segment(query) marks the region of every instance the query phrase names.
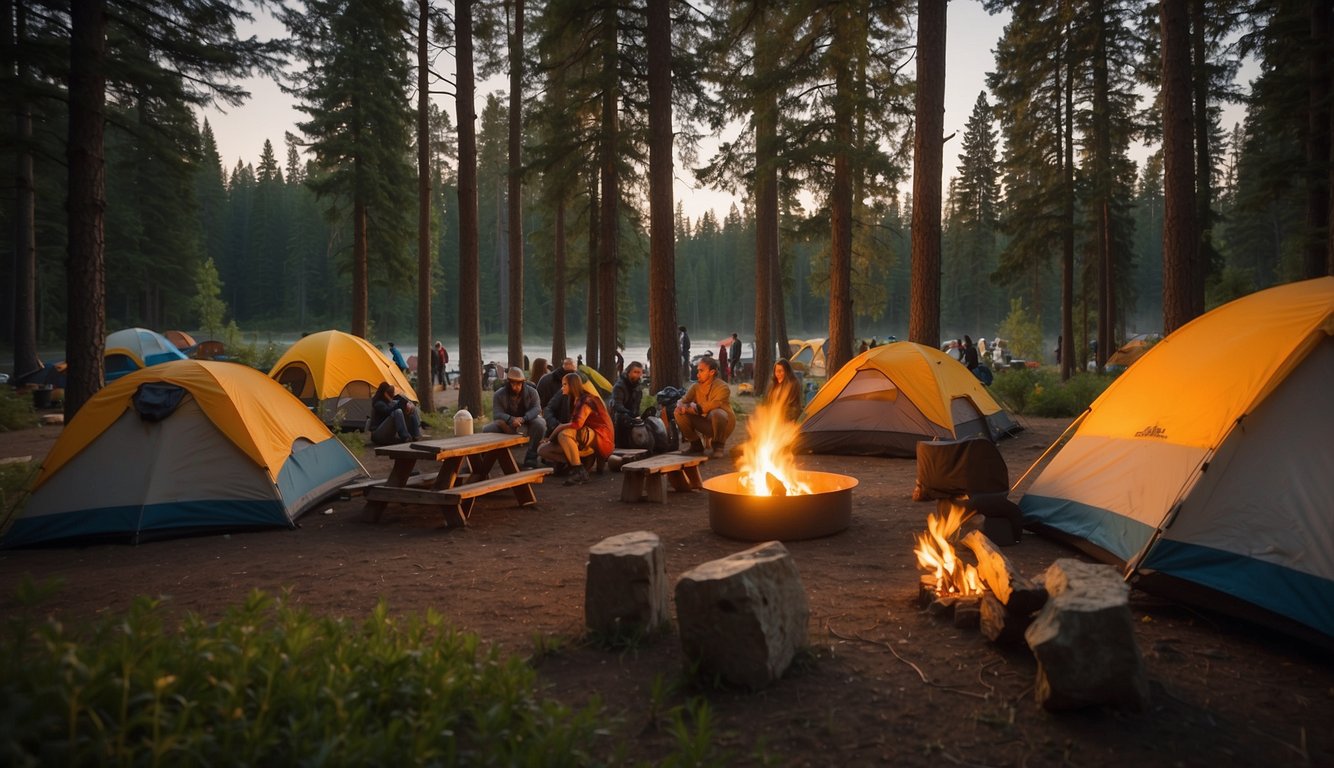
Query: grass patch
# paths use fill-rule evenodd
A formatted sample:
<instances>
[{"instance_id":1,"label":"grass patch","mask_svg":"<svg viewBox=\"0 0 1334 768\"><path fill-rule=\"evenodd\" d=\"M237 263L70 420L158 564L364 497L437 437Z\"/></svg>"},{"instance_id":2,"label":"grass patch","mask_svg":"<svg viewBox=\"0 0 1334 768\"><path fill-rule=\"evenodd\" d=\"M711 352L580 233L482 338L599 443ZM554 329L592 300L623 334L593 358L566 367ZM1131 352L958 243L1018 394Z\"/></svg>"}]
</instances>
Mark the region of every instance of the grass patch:
<instances>
[{"instance_id":1,"label":"grass patch","mask_svg":"<svg viewBox=\"0 0 1334 768\"><path fill-rule=\"evenodd\" d=\"M538 696L535 672L520 660L504 658L471 635L452 630L438 614L394 618L382 602L363 622L319 617L257 591L214 624L190 614L171 627L162 602L140 597L125 614L103 616L87 626L65 625L39 608L53 588L28 583L19 588L19 599L26 607L5 618L0 628L0 762L9 765L143 765L296 764L585 765L614 763L628 745L613 743L597 704L576 710ZM709 753L707 712L694 711L678 725L678 765Z\"/></svg>"},{"instance_id":2,"label":"grass patch","mask_svg":"<svg viewBox=\"0 0 1334 768\"><path fill-rule=\"evenodd\" d=\"M35 478L40 466L40 461L30 461L28 462L0 464L0 530L4 529L4 523L8 520L10 515L15 514L19 511L26 487Z\"/></svg>"},{"instance_id":3,"label":"grass patch","mask_svg":"<svg viewBox=\"0 0 1334 768\"><path fill-rule=\"evenodd\" d=\"M38 419L33 407L31 396L26 392L21 393L8 386L0 388L0 432L13 431L35 427L38 423Z\"/></svg>"}]
</instances>

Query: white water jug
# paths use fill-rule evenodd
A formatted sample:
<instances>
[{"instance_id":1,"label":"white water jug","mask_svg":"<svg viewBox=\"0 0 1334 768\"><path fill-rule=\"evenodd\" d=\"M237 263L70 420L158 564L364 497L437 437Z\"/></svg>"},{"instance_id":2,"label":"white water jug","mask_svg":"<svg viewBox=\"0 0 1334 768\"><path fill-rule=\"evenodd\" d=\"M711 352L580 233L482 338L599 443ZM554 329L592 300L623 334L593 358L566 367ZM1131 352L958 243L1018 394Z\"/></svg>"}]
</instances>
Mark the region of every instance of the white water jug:
<instances>
[{"instance_id":1,"label":"white water jug","mask_svg":"<svg viewBox=\"0 0 1334 768\"><path fill-rule=\"evenodd\" d=\"M456 436L473 435L473 417L466 408L462 408L455 413L453 419L454 433Z\"/></svg>"}]
</instances>

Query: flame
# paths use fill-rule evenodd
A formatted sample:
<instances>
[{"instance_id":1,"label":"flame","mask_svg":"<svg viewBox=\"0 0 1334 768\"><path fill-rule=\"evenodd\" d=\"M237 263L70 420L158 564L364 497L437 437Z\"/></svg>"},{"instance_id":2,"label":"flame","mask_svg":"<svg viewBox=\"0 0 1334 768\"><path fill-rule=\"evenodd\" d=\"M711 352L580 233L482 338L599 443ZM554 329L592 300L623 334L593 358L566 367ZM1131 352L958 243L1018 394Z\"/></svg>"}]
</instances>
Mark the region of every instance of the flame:
<instances>
[{"instance_id":1,"label":"flame","mask_svg":"<svg viewBox=\"0 0 1334 768\"><path fill-rule=\"evenodd\" d=\"M917 536L918 544L914 551L920 566L929 573L934 574L936 581L936 592L940 595L964 595L981 594L983 590L978 572L974 566L959 559L951 540L956 537L961 525L972 515L963 507L954 503L947 515L931 514L927 518L928 531Z\"/></svg>"},{"instance_id":2,"label":"flame","mask_svg":"<svg viewBox=\"0 0 1334 768\"><path fill-rule=\"evenodd\" d=\"M799 434L799 426L785 418L781 407L761 404L748 422L749 439L742 447L742 453L738 462L739 482L752 496L774 496L772 485L781 485L787 495L804 495L812 493L810 487L799 480L793 447Z\"/></svg>"}]
</instances>

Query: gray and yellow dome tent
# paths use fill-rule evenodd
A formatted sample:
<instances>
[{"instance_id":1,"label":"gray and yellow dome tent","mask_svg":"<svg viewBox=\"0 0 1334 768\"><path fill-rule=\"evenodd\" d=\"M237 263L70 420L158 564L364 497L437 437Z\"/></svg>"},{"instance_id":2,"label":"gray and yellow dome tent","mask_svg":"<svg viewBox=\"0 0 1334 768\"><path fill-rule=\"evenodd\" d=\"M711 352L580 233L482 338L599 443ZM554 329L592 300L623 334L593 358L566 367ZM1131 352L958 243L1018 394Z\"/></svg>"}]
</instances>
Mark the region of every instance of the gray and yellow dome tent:
<instances>
[{"instance_id":1,"label":"gray and yellow dome tent","mask_svg":"<svg viewBox=\"0 0 1334 768\"><path fill-rule=\"evenodd\" d=\"M1073 434L1042 470L1019 502L1026 523L1050 532L1119 567L1137 586L1270 623L1334 644L1334 403L1330 396L1334 371L1334 279L1328 276L1258 291L1200 316L1156 344L1115 380L1072 426Z\"/></svg>"},{"instance_id":2,"label":"gray and yellow dome tent","mask_svg":"<svg viewBox=\"0 0 1334 768\"><path fill-rule=\"evenodd\" d=\"M0 548L107 540L133 542L228 529L295 528L296 518L347 482L366 474L362 466L313 414L272 379L244 365L222 362L185 360L165 363L132 373L105 387L87 402L65 429L43 462L26 503L0 535Z\"/></svg>"},{"instance_id":3,"label":"gray and yellow dome tent","mask_svg":"<svg viewBox=\"0 0 1334 768\"><path fill-rule=\"evenodd\" d=\"M327 330L306 335L290 347L271 369L270 376L308 406L314 408L323 422L333 428L344 427L361 429L371 414L371 400L381 381L395 385L398 393L416 402L418 397L406 376L375 346L361 337L335 330Z\"/></svg>"},{"instance_id":4,"label":"gray and yellow dome tent","mask_svg":"<svg viewBox=\"0 0 1334 768\"><path fill-rule=\"evenodd\" d=\"M982 434L993 441L1020 430L976 377L960 363L937 349L905 341L878 346L854 357L825 384L804 410L800 431L800 450L815 453L916 457L916 443L936 439L956 439Z\"/></svg>"}]
</instances>

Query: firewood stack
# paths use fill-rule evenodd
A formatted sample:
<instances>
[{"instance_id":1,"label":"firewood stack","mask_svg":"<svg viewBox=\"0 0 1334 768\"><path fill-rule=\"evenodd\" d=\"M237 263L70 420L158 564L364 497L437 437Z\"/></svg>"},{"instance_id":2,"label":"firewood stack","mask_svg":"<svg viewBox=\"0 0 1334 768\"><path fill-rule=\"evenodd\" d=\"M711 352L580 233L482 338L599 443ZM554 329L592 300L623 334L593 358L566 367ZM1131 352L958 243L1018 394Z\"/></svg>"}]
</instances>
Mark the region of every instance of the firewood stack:
<instances>
[{"instance_id":1,"label":"firewood stack","mask_svg":"<svg viewBox=\"0 0 1334 768\"><path fill-rule=\"evenodd\" d=\"M1038 703L1051 712L1106 704L1142 712L1148 705L1148 685L1129 610L1128 587L1112 566L1083 563L1072 559L1057 560L1044 574L1040 583L1023 576L986 536L974 529L960 541L976 556L978 573L985 589L982 595L937 595L935 577L922 575L918 598L929 614L952 622L958 628L978 627L988 640L999 645L1016 645L1024 641L1034 653L1038 663L1035 697Z\"/></svg>"}]
</instances>

